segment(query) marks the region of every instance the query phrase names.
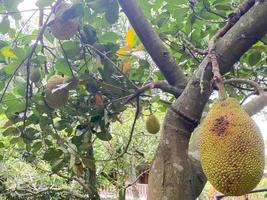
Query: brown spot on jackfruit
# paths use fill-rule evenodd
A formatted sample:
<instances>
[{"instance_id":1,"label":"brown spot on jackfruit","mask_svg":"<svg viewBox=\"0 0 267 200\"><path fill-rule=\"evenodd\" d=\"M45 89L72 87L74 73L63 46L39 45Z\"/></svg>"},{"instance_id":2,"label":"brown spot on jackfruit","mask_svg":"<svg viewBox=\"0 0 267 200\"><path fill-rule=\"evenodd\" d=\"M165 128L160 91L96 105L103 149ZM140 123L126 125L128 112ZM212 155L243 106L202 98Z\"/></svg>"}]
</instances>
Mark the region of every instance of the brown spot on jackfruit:
<instances>
[{"instance_id":1,"label":"brown spot on jackfruit","mask_svg":"<svg viewBox=\"0 0 267 200\"><path fill-rule=\"evenodd\" d=\"M216 119L215 120L213 126L211 130L212 131L219 136L224 136L229 123L225 117L223 116L220 117Z\"/></svg>"}]
</instances>

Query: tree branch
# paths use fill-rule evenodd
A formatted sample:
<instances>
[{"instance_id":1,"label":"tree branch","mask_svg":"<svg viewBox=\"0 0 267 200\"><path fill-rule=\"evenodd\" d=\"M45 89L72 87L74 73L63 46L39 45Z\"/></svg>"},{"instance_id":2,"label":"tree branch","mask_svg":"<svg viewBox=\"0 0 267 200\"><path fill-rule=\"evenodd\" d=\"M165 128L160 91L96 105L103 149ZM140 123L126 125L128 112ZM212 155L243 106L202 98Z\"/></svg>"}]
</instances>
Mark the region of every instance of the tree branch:
<instances>
[{"instance_id":1,"label":"tree branch","mask_svg":"<svg viewBox=\"0 0 267 200\"><path fill-rule=\"evenodd\" d=\"M46 188L34 191L32 189L20 188L16 188L13 190L9 191L9 193L14 192L18 192L20 197L28 197L39 196L43 194L43 193L50 192L56 192L61 193L59 192L65 193L72 196L76 198L83 199L87 199L89 198L72 190L67 188L57 188L49 187L47 188Z\"/></svg>"},{"instance_id":2,"label":"tree branch","mask_svg":"<svg viewBox=\"0 0 267 200\"><path fill-rule=\"evenodd\" d=\"M167 92L174 95L176 97L180 96L183 90L176 87L172 86L165 81L154 81L156 82L152 82L138 89L135 93L131 95L127 98L126 103L127 103L133 99L137 97L141 94L145 92L146 90L150 90L156 88L160 89L165 92Z\"/></svg>"},{"instance_id":3,"label":"tree branch","mask_svg":"<svg viewBox=\"0 0 267 200\"><path fill-rule=\"evenodd\" d=\"M135 0L118 0L124 12L127 16L131 24L135 30L138 36L148 52L153 60L169 83L170 84L179 88L184 88L187 82L187 80L182 70L173 57L169 53L167 49L164 45L157 33L155 32L138 6Z\"/></svg>"},{"instance_id":4,"label":"tree branch","mask_svg":"<svg viewBox=\"0 0 267 200\"><path fill-rule=\"evenodd\" d=\"M231 83L240 84L248 84L252 86L256 89L259 94L260 94L264 91L257 82L247 79L239 78L234 78L230 79L226 80L225 79L224 84L233 84Z\"/></svg>"}]
</instances>

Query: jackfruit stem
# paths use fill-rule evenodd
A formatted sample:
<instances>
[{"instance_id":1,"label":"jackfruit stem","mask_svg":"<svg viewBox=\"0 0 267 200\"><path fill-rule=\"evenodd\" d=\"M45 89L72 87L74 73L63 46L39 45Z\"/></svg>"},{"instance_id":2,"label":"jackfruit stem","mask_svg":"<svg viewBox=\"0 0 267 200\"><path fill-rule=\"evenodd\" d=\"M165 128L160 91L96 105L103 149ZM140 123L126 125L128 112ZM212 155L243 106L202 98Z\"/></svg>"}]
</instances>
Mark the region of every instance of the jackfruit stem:
<instances>
[{"instance_id":1,"label":"jackfruit stem","mask_svg":"<svg viewBox=\"0 0 267 200\"><path fill-rule=\"evenodd\" d=\"M219 89L218 93L219 95L219 100L222 101L226 99L227 97L226 91L225 90L223 78L222 77L218 80L217 81L217 85Z\"/></svg>"}]
</instances>

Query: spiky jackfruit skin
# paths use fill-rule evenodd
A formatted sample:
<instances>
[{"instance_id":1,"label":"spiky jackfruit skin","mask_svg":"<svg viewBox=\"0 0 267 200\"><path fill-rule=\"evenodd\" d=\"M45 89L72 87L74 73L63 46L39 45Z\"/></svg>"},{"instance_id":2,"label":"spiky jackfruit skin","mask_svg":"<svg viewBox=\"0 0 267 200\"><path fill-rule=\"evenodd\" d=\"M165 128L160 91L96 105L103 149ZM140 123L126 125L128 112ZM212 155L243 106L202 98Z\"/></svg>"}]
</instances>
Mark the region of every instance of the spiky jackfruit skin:
<instances>
[{"instance_id":1,"label":"spiky jackfruit skin","mask_svg":"<svg viewBox=\"0 0 267 200\"><path fill-rule=\"evenodd\" d=\"M72 37L74 36L77 31L79 26L79 22L77 18L66 20L61 19L61 15L67 10L71 7L71 5L66 3L61 3L56 9L55 13L55 17L54 21L50 24L50 29L52 33L54 36L55 37L60 40L68 40Z\"/></svg>"},{"instance_id":2,"label":"spiky jackfruit skin","mask_svg":"<svg viewBox=\"0 0 267 200\"><path fill-rule=\"evenodd\" d=\"M75 35L79 26L79 22L76 19L72 20L67 20L67 21L60 19L55 19L51 25L50 26L51 31L54 36L55 37L60 40L68 40Z\"/></svg>"},{"instance_id":3,"label":"spiky jackfruit skin","mask_svg":"<svg viewBox=\"0 0 267 200\"><path fill-rule=\"evenodd\" d=\"M66 104L68 100L69 94L68 90L65 89L65 88L54 91L54 90L58 88L59 85L63 84L64 80L64 79L62 76L58 75L53 75L48 81L45 87L45 91L44 89L45 95L45 100L47 104L50 108L56 109Z\"/></svg>"},{"instance_id":4,"label":"spiky jackfruit skin","mask_svg":"<svg viewBox=\"0 0 267 200\"><path fill-rule=\"evenodd\" d=\"M254 189L261 179L263 174L264 164L264 144L262 136L259 129L253 120L249 116L240 106L237 100L228 97L226 100L215 102L202 123L200 135L200 159L203 170L211 184L219 191L226 195L233 196L239 196L245 194Z\"/></svg>"},{"instance_id":5,"label":"spiky jackfruit skin","mask_svg":"<svg viewBox=\"0 0 267 200\"><path fill-rule=\"evenodd\" d=\"M152 114L152 115L149 116L146 121L146 128L148 132L152 134L156 134L160 129L160 124L156 116Z\"/></svg>"}]
</instances>

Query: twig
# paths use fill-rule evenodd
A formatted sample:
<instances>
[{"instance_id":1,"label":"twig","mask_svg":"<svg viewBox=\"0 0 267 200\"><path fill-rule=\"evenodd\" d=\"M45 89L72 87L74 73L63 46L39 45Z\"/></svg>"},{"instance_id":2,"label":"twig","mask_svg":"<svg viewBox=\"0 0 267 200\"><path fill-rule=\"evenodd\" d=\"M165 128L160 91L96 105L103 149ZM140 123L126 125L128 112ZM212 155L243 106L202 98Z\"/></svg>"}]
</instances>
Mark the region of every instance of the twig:
<instances>
[{"instance_id":1,"label":"twig","mask_svg":"<svg viewBox=\"0 0 267 200\"><path fill-rule=\"evenodd\" d=\"M19 13L28 12L32 12L40 10L38 8L36 9L31 9L19 11L13 11L5 12L1 12L0 15L11 15ZM42 9L48 10L52 9L50 8L44 8Z\"/></svg>"},{"instance_id":2,"label":"twig","mask_svg":"<svg viewBox=\"0 0 267 200\"><path fill-rule=\"evenodd\" d=\"M126 186L125 187L126 190L129 186L130 187L136 183L139 179L141 177L146 173L150 171L150 169L148 169L144 171L136 177L136 179L131 183L130 183Z\"/></svg>"},{"instance_id":3,"label":"twig","mask_svg":"<svg viewBox=\"0 0 267 200\"><path fill-rule=\"evenodd\" d=\"M69 195L73 195L71 196L82 199L88 199L87 197L81 194L77 193L74 191L67 188L53 188L52 186L47 188L46 188L35 191L32 190L32 186L31 189L21 188L16 188L10 191L9 193L12 192L18 192L19 194L19 196L23 197L38 196L43 194L41 193L52 192L65 192Z\"/></svg>"},{"instance_id":4,"label":"twig","mask_svg":"<svg viewBox=\"0 0 267 200\"><path fill-rule=\"evenodd\" d=\"M130 134L129 139L125 147L123 152L115 158L113 159L115 160L119 159L121 157L125 154L126 154L130 145L132 140L135 127L135 125L137 121L140 110L140 105L138 104L140 104L139 100L139 96L137 96L136 103L137 103L136 105L136 109L134 121L132 125L131 131Z\"/></svg>"},{"instance_id":5,"label":"twig","mask_svg":"<svg viewBox=\"0 0 267 200\"><path fill-rule=\"evenodd\" d=\"M256 89L259 94L263 93L264 91L264 89L256 82L252 80L239 78L233 78L231 79L226 80L225 79L224 84L233 84L231 83L240 84L248 84L252 86Z\"/></svg>"},{"instance_id":6,"label":"twig","mask_svg":"<svg viewBox=\"0 0 267 200\"><path fill-rule=\"evenodd\" d=\"M68 180L74 180L80 184L88 193L89 194L93 193L92 192L92 190L89 186L89 184L88 184L80 178L76 177L72 177L66 176L62 174L58 173L54 173L57 175Z\"/></svg>"},{"instance_id":7,"label":"twig","mask_svg":"<svg viewBox=\"0 0 267 200\"><path fill-rule=\"evenodd\" d=\"M136 97L139 97L141 93L146 92L144 91L152 89L157 88L161 89L161 90L172 94L176 97L180 96L183 90L170 85L165 81L154 81L156 82L152 82L138 89L135 93L131 95L127 98L126 103L127 103Z\"/></svg>"},{"instance_id":8,"label":"twig","mask_svg":"<svg viewBox=\"0 0 267 200\"><path fill-rule=\"evenodd\" d=\"M61 41L59 39L59 43L61 48L63 52L64 57L67 62L69 68L71 72L73 78L75 76L70 63L66 52L63 46Z\"/></svg>"},{"instance_id":9,"label":"twig","mask_svg":"<svg viewBox=\"0 0 267 200\"><path fill-rule=\"evenodd\" d=\"M18 40L21 33L25 27L34 15L36 14L37 10L36 11L32 13L32 14L25 22L17 34L17 35L13 41L12 43L15 44L17 43L17 39Z\"/></svg>"}]
</instances>

